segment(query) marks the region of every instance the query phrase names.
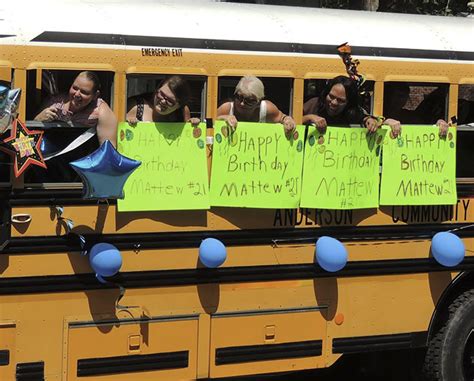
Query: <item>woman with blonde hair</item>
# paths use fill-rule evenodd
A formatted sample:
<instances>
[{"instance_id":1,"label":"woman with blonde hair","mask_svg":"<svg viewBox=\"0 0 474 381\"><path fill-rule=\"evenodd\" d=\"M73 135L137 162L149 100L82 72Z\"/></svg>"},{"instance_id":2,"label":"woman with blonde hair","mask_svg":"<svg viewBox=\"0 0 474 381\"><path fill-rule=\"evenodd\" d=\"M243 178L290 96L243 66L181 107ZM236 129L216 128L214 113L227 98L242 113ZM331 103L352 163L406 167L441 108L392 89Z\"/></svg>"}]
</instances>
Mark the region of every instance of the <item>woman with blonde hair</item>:
<instances>
[{"instance_id":1,"label":"woman with blonde hair","mask_svg":"<svg viewBox=\"0 0 474 381\"><path fill-rule=\"evenodd\" d=\"M265 95L264 90L264 86L261 80L254 76L243 76L240 80L235 89L234 94L234 99L224 103L217 109L217 120L225 120L228 126L233 130L237 127L238 121L268 123L282 123L287 135L295 129L295 123L292 117L282 113L274 103L268 100L264 100Z\"/></svg>"}]
</instances>

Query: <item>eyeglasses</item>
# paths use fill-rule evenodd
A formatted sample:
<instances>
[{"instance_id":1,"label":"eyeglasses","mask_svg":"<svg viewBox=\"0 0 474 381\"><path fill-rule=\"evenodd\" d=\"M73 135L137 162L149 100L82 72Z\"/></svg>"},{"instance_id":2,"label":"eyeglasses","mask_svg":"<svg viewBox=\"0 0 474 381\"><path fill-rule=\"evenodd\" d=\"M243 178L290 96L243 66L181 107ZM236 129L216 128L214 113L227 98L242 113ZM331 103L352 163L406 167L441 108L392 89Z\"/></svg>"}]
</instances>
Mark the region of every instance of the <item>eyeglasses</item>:
<instances>
[{"instance_id":1,"label":"eyeglasses","mask_svg":"<svg viewBox=\"0 0 474 381\"><path fill-rule=\"evenodd\" d=\"M255 98L251 97L246 97L241 94L236 93L235 95L234 93L234 99L239 103L243 103L248 106L256 106L259 102L260 101Z\"/></svg>"},{"instance_id":2,"label":"eyeglasses","mask_svg":"<svg viewBox=\"0 0 474 381\"><path fill-rule=\"evenodd\" d=\"M156 91L157 103L160 102L161 104L163 100L168 107L172 107L176 105L178 103L176 99L173 99L168 97L160 90Z\"/></svg>"}]
</instances>

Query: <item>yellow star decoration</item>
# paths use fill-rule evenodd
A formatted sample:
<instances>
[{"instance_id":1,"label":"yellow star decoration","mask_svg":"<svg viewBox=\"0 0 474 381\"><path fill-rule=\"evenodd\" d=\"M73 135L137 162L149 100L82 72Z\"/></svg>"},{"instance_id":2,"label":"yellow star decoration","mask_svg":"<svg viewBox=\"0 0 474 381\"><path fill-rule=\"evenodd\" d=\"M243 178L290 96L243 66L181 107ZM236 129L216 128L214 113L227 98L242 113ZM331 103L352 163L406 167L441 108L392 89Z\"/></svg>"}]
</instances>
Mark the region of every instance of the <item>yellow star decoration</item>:
<instances>
[{"instance_id":1,"label":"yellow star decoration","mask_svg":"<svg viewBox=\"0 0 474 381\"><path fill-rule=\"evenodd\" d=\"M15 151L20 152L20 157L28 157L34 154L34 150L33 145L34 139L20 132L20 137L14 140L16 141L12 143L12 146L17 150Z\"/></svg>"}]
</instances>

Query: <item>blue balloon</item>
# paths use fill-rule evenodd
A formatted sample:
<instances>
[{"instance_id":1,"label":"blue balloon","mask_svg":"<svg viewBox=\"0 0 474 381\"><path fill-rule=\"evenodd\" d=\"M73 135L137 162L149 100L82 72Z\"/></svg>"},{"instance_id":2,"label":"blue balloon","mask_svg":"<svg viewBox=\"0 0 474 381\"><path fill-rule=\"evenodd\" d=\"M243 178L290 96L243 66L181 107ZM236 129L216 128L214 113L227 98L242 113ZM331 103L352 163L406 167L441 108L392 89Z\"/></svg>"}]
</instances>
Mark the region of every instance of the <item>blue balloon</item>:
<instances>
[{"instance_id":1,"label":"blue balloon","mask_svg":"<svg viewBox=\"0 0 474 381\"><path fill-rule=\"evenodd\" d=\"M128 178L137 167L141 165L140 161L134 160L121 155L107 139L98 149L91 154L78 160L69 163L80 176L84 184L84 199L91 199L124 198L123 188Z\"/></svg>"},{"instance_id":2,"label":"blue balloon","mask_svg":"<svg viewBox=\"0 0 474 381\"><path fill-rule=\"evenodd\" d=\"M0 134L6 131L17 117L18 115L18 111L21 95L21 89L16 89L10 90L4 86L0 86Z\"/></svg>"},{"instance_id":3,"label":"blue balloon","mask_svg":"<svg viewBox=\"0 0 474 381\"><path fill-rule=\"evenodd\" d=\"M331 237L325 236L321 236L318 240L316 244L315 256L318 264L325 270L329 272L335 272L340 270L344 268L347 262L348 256L347 251L344 245L338 240Z\"/></svg>"},{"instance_id":4,"label":"blue balloon","mask_svg":"<svg viewBox=\"0 0 474 381\"><path fill-rule=\"evenodd\" d=\"M463 241L459 237L452 233L448 232L439 232L432 238L431 247L431 251L433 255L437 262L444 266L448 267L452 267L457 265L463 261L465 254L465 247Z\"/></svg>"},{"instance_id":5,"label":"blue balloon","mask_svg":"<svg viewBox=\"0 0 474 381\"><path fill-rule=\"evenodd\" d=\"M211 268L217 268L225 262L227 255L225 246L220 240L212 238L205 238L202 242L199 248L199 259L206 267Z\"/></svg>"},{"instance_id":6,"label":"blue balloon","mask_svg":"<svg viewBox=\"0 0 474 381\"><path fill-rule=\"evenodd\" d=\"M99 243L94 245L91 249L89 253L89 261L92 268L95 271L97 279L103 283L107 283L102 277L109 277L115 275L120 270L122 263L122 259L120 251L113 245L108 243Z\"/></svg>"},{"instance_id":7,"label":"blue balloon","mask_svg":"<svg viewBox=\"0 0 474 381\"><path fill-rule=\"evenodd\" d=\"M7 103L8 98L9 88L4 86L0 85L0 113L4 113L3 112Z\"/></svg>"}]
</instances>

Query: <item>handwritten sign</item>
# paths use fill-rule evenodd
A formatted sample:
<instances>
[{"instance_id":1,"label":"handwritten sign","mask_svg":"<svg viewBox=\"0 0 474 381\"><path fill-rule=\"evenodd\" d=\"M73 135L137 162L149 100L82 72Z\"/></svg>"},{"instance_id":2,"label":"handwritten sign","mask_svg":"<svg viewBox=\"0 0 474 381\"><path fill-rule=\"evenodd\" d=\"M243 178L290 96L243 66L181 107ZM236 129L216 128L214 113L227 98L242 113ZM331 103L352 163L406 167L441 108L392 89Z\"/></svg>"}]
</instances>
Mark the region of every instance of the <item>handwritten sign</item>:
<instances>
[{"instance_id":1,"label":"handwritten sign","mask_svg":"<svg viewBox=\"0 0 474 381\"><path fill-rule=\"evenodd\" d=\"M379 187L379 168L381 147L386 131L380 130L373 134L368 134L366 129L360 128L346 128L328 127L325 134L320 134L315 127L309 127L305 148L301 206L307 208L340 209L351 209L370 208L378 206Z\"/></svg>"},{"instance_id":2,"label":"handwritten sign","mask_svg":"<svg viewBox=\"0 0 474 381\"><path fill-rule=\"evenodd\" d=\"M457 203L455 164L456 156L456 129L450 127L446 138L439 138L438 127L428 126L403 126L401 136L397 139L386 139L383 148L383 164L380 205L445 205Z\"/></svg>"},{"instance_id":3,"label":"handwritten sign","mask_svg":"<svg viewBox=\"0 0 474 381\"><path fill-rule=\"evenodd\" d=\"M119 211L184 210L189 209L209 209L208 175L207 170L205 125L194 128L189 124L181 123L138 123L134 128L127 123L120 123L118 134L118 150L126 156L141 161L142 165L130 176L124 188L125 199L117 201Z\"/></svg>"},{"instance_id":4,"label":"handwritten sign","mask_svg":"<svg viewBox=\"0 0 474 381\"><path fill-rule=\"evenodd\" d=\"M215 206L249 207L262 208L294 208L298 207L300 197L303 148L304 126L298 126L293 136L289 139L285 136L283 126L279 124L268 124L239 122L237 130L230 134L224 123L217 122L215 129L211 177L211 204Z\"/></svg>"}]
</instances>

